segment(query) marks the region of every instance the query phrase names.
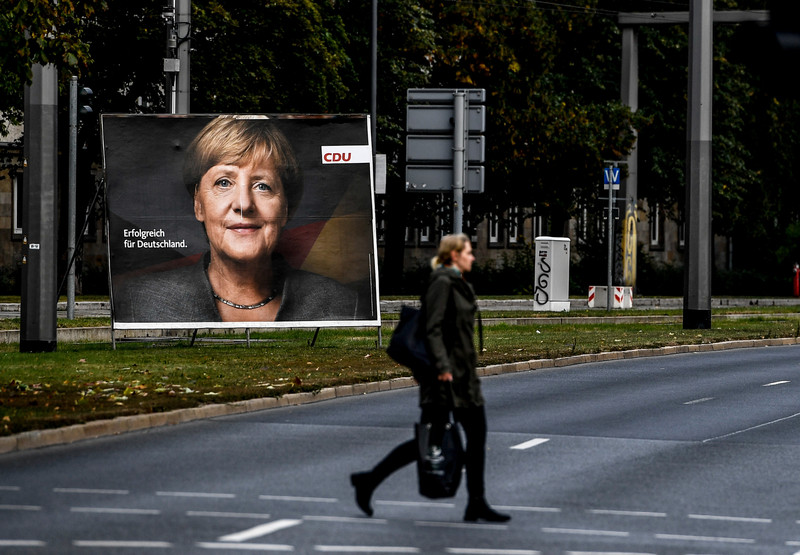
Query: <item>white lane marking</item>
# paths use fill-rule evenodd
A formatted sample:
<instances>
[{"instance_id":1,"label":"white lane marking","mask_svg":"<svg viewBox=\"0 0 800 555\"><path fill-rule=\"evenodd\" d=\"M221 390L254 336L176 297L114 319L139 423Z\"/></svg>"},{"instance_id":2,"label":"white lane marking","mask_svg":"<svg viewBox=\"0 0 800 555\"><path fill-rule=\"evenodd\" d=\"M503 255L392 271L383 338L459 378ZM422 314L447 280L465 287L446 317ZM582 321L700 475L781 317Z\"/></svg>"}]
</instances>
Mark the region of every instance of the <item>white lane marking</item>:
<instances>
[{"instance_id":1,"label":"white lane marking","mask_svg":"<svg viewBox=\"0 0 800 555\"><path fill-rule=\"evenodd\" d=\"M71 507L69 512L80 513L90 513L113 514L140 515L160 515L162 511L154 509L144 509L122 508L87 507Z\"/></svg>"},{"instance_id":2,"label":"white lane marking","mask_svg":"<svg viewBox=\"0 0 800 555\"><path fill-rule=\"evenodd\" d=\"M419 548L414 547L392 546L345 546L323 545L315 545L314 551L334 553L420 553Z\"/></svg>"},{"instance_id":3,"label":"white lane marking","mask_svg":"<svg viewBox=\"0 0 800 555\"><path fill-rule=\"evenodd\" d=\"M399 506L404 507L427 507L450 508L455 508L455 503L429 502L401 501L379 500L374 503L378 505Z\"/></svg>"},{"instance_id":4,"label":"white lane marking","mask_svg":"<svg viewBox=\"0 0 800 555\"><path fill-rule=\"evenodd\" d=\"M297 496L289 496L267 495L260 495L258 499L265 500L288 501L306 502L327 503L337 503L339 499L333 498L305 497Z\"/></svg>"},{"instance_id":5,"label":"white lane marking","mask_svg":"<svg viewBox=\"0 0 800 555\"><path fill-rule=\"evenodd\" d=\"M26 505L0 505L0 510L4 510L33 511L38 511L42 509L42 506Z\"/></svg>"},{"instance_id":6,"label":"white lane marking","mask_svg":"<svg viewBox=\"0 0 800 555\"><path fill-rule=\"evenodd\" d=\"M257 551L271 551L290 552L294 551L294 547L292 545L270 544L252 544L232 543L210 542L199 542L195 546L205 549L213 549L217 550L221 549L228 550Z\"/></svg>"},{"instance_id":7,"label":"white lane marking","mask_svg":"<svg viewBox=\"0 0 800 555\"><path fill-rule=\"evenodd\" d=\"M728 521L732 522L753 523L771 524L773 519L760 518L742 517L696 514L689 514L688 518L692 519L703 520Z\"/></svg>"},{"instance_id":8,"label":"white lane marking","mask_svg":"<svg viewBox=\"0 0 800 555\"><path fill-rule=\"evenodd\" d=\"M765 384L761 387L769 387L791 383L789 380L780 380L782 381L778 381Z\"/></svg>"},{"instance_id":9,"label":"white lane marking","mask_svg":"<svg viewBox=\"0 0 800 555\"><path fill-rule=\"evenodd\" d=\"M499 505L495 507L500 510L516 511L525 512L534 512L555 513L559 513L563 510L559 508L542 507L530 506L505 506Z\"/></svg>"},{"instance_id":10,"label":"white lane marking","mask_svg":"<svg viewBox=\"0 0 800 555\"><path fill-rule=\"evenodd\" d=\"M642 553L620 552L598 552L576 551L569 551L564 553L567 555L657 555L652 553Z\"/></svg>"},{"instance_id":11,"label":"white lane marking","mask_svg":"<svg viewBox=\"0 0 800 555\"><path fill-rule=\"evenodd\" d=\"M524 450L540 445L549 441L549 439L543 438L536 438L513 446L509 448L511 449L520 450Z\"/></svg>"},{"instance_id":12,"label":"white lane marking","mask_svg":"<svg viewBox=\"0 0 800 555\"><path fill-rule=\"evenodd\" d=\"M629 537L631 533L623 531L590 530L584 529L549 528L542 528L542 531L546 533L568 534L581 535L591 535L611 537Z\"/></svg>"},{"instance_id":13,"label":"white lane marking","mask_svg":"<svg viewBox=\"0 0 800 555\"><path fill-rule=\"evenodd\" d=\"M665 518L668 514L661 512L631 511L619 510L593 509L588 511L592 514L599 515L630 516L637 517L648 517Z\"/></svg>"},{"instance_id":14,"label":"white lane marking","mask_svg":"<svg viewBox=\"0 0 800 555\"><path fill-rule=\"evenodd\" d=\"M496 549L474 548L446 548L445 552L462 555L540 555L541 551L517 549Z\"/></svg>"},{"instance_id":15,"label":"white lane marking","mask_svg":"<svg viewBox=\"0 0 800 555\"><path fill-rule=\"evenodd\" d=\"M678 535L674 534L654 534L656 539L671 540L690 541L707 542L726 543L755 544L755 539L718 537L704 536Z\"/></svg>"},{"instance_id":16,"label":"white lane marking","mask_svg":"<svg viewBox=\"0 0 800 555\"><path fill-rule=\"evenodd\" d=\"M777 423L792 419L800 416L800 413L795 413L795 414L758 425L719 436L703 440L702 443L723 439L736 435L757 429Z\"/></svg>"},{"instance_id":17,"label":"white lane marking","mask_svg":"<svg viewBox=\"0 0 800 555\"><path fill-rule=\"evenodd\" d=\"M0 539L0 547L44 547L48 544L45 542L37 540L6 540Z\"/></svg>"},{"instance_id":18,"label":"white lane marking","mask_svg":"<svg viewBox=\"0 0 800 555\"><path fill-rule=\"evenodd\" d=\"M0 486L0 491L21 491L21 488L17 486Z\"/></svg>"},{"instance_id":19,"label":"white lane marking","mask_svg":"<svg viewBox=\"0 0 800 555\"><path fill-rule=\"evenodd\" d=\"M236 498L235 494L214 493L198 492L180 492L158 491L155 495L165 497L176 497L199 498L229 499Z\"/></svg>"},{"instance_id":20,"label":"white lane marking","mask_svg":"<svg viewBox=\"0 0 800 555\"><path fill-rule=\"evenodd\" d=\"M381 524L383 525L388 524L388 520L384 519L380 519L360 517L347 517L325 516L302 516L303 521L332 522L344 523L375 524Z\"/></svg>"},{"instance_id":21,"label":"white lane marking","mask_svg":"<svg viewBox=\"0 0 800 555\"><path fill-rule=\"evenodd\" d=\"M503 530L508 528L508 526L504 524L478 523L453 522L431 521L415 521L414 524L421 527L434 527L458 529L488 529Z\"/></svg>"},{"instance_id":22,"label":"white lane marking","mask_svg":"<svg viewBox=\"0 0 800 555\"><path fill-rule=\"evenodd\" d=\"M118 495L128 495L130 491L126 490L97 489L75 488L53 488L53 493L63 493L86 494Z\"/></svg>"},{"instance_id":23,"label":"white lane marking","mask_svg":"<svg viewBox=\"0 0 800 555\"><path fill-rule=\"evenodd\" d=\"M682 403L685 405L691 405L698 404L710 401L716 399L713 397L704 397L706 398L702 398L689 401Z\"/></svg>"},{"instance_id":24,"label":"white lane marking","mask_svg":"<svg viewBox=\"0 0 800 555\"><path fill-rule=\"evenodd\" d=\"M242 542L271 534L275 532L301 524L303 520L295 519L280 519L275 521L267 523L239 532L232 534L228 534L217 539L221 542Z\"/></svg>"},{"instance_id":25,"label":"white lane marking","mask_svg":"<svg viewBox=\"0 0 800 555\"><path fill-rule=\"evenodd\" d=\"M201 517L224 518L248 518L266 520L272 517L270 514L260 513L242 513L230 512L208 511L187 511L186 516Z\"/></svg>"},{"instance_id":26,"label":"white lane marking","mask_svg":"<svg viewBox=\"0 0 800 555\"><path fill-rule=\"evenodd\" d=\"M117 548L172 548L173 544L169 542L159 541L115 541L93 540L78 540L73 541L73 545L77 547Z\"/></svg>"}]
</instances>

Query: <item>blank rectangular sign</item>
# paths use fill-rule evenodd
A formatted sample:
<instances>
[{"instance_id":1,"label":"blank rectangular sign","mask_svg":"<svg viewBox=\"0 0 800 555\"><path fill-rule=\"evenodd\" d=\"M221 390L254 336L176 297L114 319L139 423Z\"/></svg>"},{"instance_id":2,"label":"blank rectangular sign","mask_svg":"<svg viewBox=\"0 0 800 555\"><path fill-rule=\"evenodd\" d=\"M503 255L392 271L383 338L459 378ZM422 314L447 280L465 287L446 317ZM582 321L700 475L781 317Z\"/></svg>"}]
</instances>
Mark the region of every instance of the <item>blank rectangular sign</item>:
<instances>
[{"instance_id":1,"label":"blank rectangular sign","mask_svg":"<svg viewBox=\"0 0 800 555\"><path fill-rule=\"evenodd\" d=\"M440 135L408 135L406 144L407 148L406 162L451 162L454 154L454 140L452 136ZM483 163L485 159L485 141L483 136L468 137L466 144L466 155L469 163Z\"/></svg>"},{"instance_id":2,"label":"blank rectangular sign","mask_svg":"<svg viewBox=\"0 0 800 555\"><path fill-rule=\"evenodd\" d=\"M406 170L406 190L410 192L443 192L453 190L453 166L439 166L407 165ZM468 166L465 193L484 193L484 166Z\"/></svg>"},{"instance_id":3,"label":"blank rectangular sign","mask_svg":"<svg viewBox=\"0 0 800 555\"><path fill-rule=\"evenodd\" d=\"M412 133L452 133L454 128L454 110L452 106L420 105L408 105L407 110L407 132ZM486 108L482 106L469 106L465 125L469 133L484 133L486 118L485 119Z\"/></svg>"}]
</instances>

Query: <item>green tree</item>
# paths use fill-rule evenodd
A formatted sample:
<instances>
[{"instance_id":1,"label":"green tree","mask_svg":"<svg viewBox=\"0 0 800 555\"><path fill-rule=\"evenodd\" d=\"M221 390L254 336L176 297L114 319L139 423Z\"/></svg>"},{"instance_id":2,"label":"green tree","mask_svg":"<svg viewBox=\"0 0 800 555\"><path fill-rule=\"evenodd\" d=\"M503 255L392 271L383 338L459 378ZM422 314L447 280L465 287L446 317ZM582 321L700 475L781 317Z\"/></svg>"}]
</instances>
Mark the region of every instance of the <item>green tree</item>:
<instances>
[{"instance_id":1,"label":"green tree","mask_svg":"<svg viewBox=\"0 0 800 555\"><path fill-rule=\"evenodd\" d=\"M376 151L387 156L387 193L383 206L378 207L380 219L386 223L385 234L381 238L385 245L382 272L382 288L394 292L402 287L405 227L416 225L427 213L419 208L419 200L405 193L405 138L407 89L428 86L431 70L431 55L435 46L434 23L427 9L412 0L381 0L378 4L377 126ZM347 50L358 75L358 84L353 89L356 98L363 99L363 103L355 106L356 110L369 111L371 75L370 38L372 25L370 11L362 1L344 0L337 3L342 19L347 21L350 39Z\"/></svg>"},{"instance_id":2,"label":"green tree","mask_svg":"<svg viewBox=\"0 0 800 555\"><path fill-rule=\"evenodd\" d=\"M342 20L336 13L334 3L328 0L276 0L268 2L261 0L212 0L194 3L192 30L192 110L200 112L335 112L347 107L350 88L355 80L352 64L345 50L348 37Z\"/></svg>"},{"instance_id":3,"label":"green tree","mask_svg":"<svg viewBox=\"0 0 800 555\"><path fill-rule=\"evenodd\" d=\"M0 11L0 66L4 69L0 75L0 136L6 135L8 123L20 124L22 119L24 85L31 83L33 64L56 64L63 76L70 72L80 72L90 61L88 45L84 40L85 23L98 11L105 7L105 2L97 0L64 0L57 2L22 0L3 0Z\"/></svg>"},{"instance_id":4,"label":"green tree","mask_svg":"<svg viewBox=\"0 0 800 555\"><path fill-rule=\"evenodd\" d=\"M440 86L485 88L489 94L487 144L490 170L485 198L472 206L478 219L491 211L501 212L513 205L527 206L536 203L539 214L551 218L558 232L580 204L594 196L604 159L618 159L628 152L634 141L633 129L641 125L641 121L619 102L619 45L615 26L595 9L597 2L585 2L581 8L559 7L540 8L536 3L451 3L434 1L431 6L439 30L433 81Z\"/></svg>"}]
</instances>

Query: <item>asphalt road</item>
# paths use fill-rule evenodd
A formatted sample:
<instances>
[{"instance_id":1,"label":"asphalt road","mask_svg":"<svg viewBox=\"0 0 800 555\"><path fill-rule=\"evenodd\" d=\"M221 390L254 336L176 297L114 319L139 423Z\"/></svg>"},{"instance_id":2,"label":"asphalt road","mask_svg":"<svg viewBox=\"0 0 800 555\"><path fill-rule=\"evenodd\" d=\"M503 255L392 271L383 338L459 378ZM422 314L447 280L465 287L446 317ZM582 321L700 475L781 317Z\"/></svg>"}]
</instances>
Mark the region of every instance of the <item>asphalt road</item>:
<instances>
[{"instance_id":1,"label":"asphalt road","mask_svg":"<svg viewBox=\"0 0 800 555\"><path fill-rule=\"evenodd\" d=\"M609 362L485 378L490 429L487 486L489 502L514 516L507 525L463 524L464 490L454 500L430 501L418 497L412 466L394 475L375 493L375 517L365 518L354 504L348 473L367 468L411 434L417 391L406 389L204 421L46 449L0 455L0 553L217 553L266 552L323 553L440 553L501 555L544 554L800 554L800 432L800 345L702 353Z\"/></svg>"}]
</instances>

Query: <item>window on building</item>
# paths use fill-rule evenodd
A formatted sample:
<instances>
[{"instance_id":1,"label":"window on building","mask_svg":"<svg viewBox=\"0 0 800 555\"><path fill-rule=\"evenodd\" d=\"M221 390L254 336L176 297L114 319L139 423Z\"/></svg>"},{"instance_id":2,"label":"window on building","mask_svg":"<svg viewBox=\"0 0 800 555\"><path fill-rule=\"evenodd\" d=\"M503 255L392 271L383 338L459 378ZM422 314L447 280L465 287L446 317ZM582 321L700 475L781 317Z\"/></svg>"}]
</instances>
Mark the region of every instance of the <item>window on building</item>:
<instances>
[{"instance_id":1,"label":"window on building","mask_svg":"<svg viewBox=\"0 0 800 555\"><path fill-rule=\"evenodd\" d=\"M432 238L434 231L434 226L426 225L419 230L419 236L420 244L428 244L432 243Z\"/></svg>"},{"instance_id":2,"label":"window on building","mask_svg":"<svg viewBox=\"0 0 800 555\"><path fill-rule=\"evenodd\" d=\"M584 205L578 211L578 216L576 224L576 235L579 242L587 242L589 238L589 228L590 228L588 208Z\"/></svg>"},{"instance_id":3,"label":"window on building","mask_svg":"<svg viewBox=\"0 0 800 555\"><path fill-rule=\"evenodd\" d=\"M537 214L536 206L535 203L533 207L532 228L532 238L534 239L537 237L546 235L545 226L545 220L544 216Z\"/></svg>"},{"instance_id":4,"label":"window on building","mask_svg":"<svg viewBox=\"0 0 800 555\"><path fill-rule=\"evenodd\" d=\"M508 229L508 242L509 246L515 245L519 244L522 238L521 235L523 229L522 224L521 211L518 206L513 206L509 208L507 221Z\"/></svg>"},{"instance_id":5,"label":"window on building","mask_svg":"<svg viewBox=\"0 0 800 555\"><path fill-rule=\"evenodd\" d=\"M650 232L649 241L649 246L651 250L660 250L664 248L664 238L663 227L664 223L663 219L664 217L662 212L658 203L655 203L651 208L649 212L649 228Z\"/></svg>"},{"instance_id":6,"label":"window on building","mask_svg":"<svg viewBox=\"0 0 800 555\"><path fill-rule=\"evenodd\" d=\"M407 246L413 246L415 237L414 238L415 232L415 228L406 225L404 233L404 241Z\"/></svg>"},{"instance_id":7,"label":"window on building","mask_svg":"<svg viewBox=\"0 0 800 555\"><path fill-rule=\"evenodd\" d=\"M476 246L478 239L478 225L475 221L475 217L473 214L471 203L466 203L463 218L463 230L470 238L471 243Z\"/></svg>"},{"instance_id":8,"label":"window on building","mask_svg":"<svg viewBox=\"0 0 800 555\"><path fill-rule=\"evenodd\" d=\"M488 217L488 242L490 247L496 247L501 246L501 224L499 216L494 213L490 213Z\"/></svg>"}]
</instances>

